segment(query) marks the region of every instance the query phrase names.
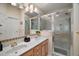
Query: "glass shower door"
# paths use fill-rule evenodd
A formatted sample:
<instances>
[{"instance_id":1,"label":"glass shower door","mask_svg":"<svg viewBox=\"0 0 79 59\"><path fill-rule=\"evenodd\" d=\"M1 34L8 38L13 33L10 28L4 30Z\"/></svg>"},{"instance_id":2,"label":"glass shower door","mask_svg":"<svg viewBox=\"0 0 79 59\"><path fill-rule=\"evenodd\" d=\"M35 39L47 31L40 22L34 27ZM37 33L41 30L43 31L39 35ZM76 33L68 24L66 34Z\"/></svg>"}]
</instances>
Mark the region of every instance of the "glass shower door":
<instances>
[{"instance_id":1,"label":"glass shower door","mask_svg":"<svg viewBox=\"0 0 79 59\"><path fill-rule=\"evenodd\" d=\"M54 28L54 52L64 55L68 55L70 47L70 21L69 16L64 15L66 16L61 16L55 17Z\"/></svg>"}]
</instances>

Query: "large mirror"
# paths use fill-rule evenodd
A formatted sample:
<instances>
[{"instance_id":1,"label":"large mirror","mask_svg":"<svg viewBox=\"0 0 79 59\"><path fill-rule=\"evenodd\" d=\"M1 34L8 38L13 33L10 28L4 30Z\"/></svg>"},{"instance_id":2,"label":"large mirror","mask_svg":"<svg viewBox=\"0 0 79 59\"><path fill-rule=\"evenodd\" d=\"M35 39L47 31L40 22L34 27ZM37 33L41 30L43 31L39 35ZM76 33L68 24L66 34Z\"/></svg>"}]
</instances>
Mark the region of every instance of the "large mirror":
<instances>
[{"instance_id":1,"label":"large mirror","mask_svg":"<svg viewBox=\"0 0 79 59\"><path fill-rule=\"evenodd\" d=\"M40 21L40 30L51 30L52 29L51 25L52 27L51 21L52 21L50 16L46 15L45 16L41 16Z\"/></svg>"},{"instance_id":2,"label":"large mirror","mask_svg":"<svg viewBox=\"0 0 79 59\"><path fill-rule=\"evenodd\" d=\"M38 28L38 18L34 18L32 19L31 20L31 29L33 30L37 30Z\"/></svg>"}]
</instances>

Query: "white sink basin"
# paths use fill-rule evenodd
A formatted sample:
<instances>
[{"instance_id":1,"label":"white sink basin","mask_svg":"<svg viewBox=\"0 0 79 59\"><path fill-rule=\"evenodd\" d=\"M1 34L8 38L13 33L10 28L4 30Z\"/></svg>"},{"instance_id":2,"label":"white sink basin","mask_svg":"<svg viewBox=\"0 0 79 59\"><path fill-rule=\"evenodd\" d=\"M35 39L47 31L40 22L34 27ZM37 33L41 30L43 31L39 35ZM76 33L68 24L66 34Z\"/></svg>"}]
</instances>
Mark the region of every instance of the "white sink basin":
<instances>
[{"instance_id":1,"label":"white sink basin","mask_svg":"<svg viewBox=\"0 0 79 59\"><path fill-rule=\"evenodd\" d=\"M4 53L7 54L15 54L19 53L20 50L27 47L27 45L21 45L14 47L6 52Z\"/></svg>"}]
</instances>

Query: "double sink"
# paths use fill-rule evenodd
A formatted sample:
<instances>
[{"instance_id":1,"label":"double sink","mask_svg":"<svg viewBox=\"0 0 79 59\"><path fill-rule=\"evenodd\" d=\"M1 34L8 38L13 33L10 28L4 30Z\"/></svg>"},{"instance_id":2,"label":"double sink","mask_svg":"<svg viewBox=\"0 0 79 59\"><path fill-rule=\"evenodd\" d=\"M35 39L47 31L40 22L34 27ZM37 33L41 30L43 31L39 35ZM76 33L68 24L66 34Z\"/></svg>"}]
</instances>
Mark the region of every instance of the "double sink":
<instances>
[{"instance_id":1,"label":"double sink","mask_svg":"<svg viewBox=\"0 0 79 59\"><path fill-rule=\"evenodd\" d=\"M27 44L22 44L11 48L7 51L1 54L1 55L6 56L7 56L10 55L8 56L12 55L10 56L14 55L18 55L23 49L27 47Z\"/></svg>"},{"instance_id":2,"label":"double sink","mask_svg":"<svg viewBox=\"0 0 79 59\"><path fill-rule=\"evenodd\" d=\"M22 42L17 45L16 46L7 48L8 50L4 52L0 53L0 55L5 56L18 56L31 49L43 41L47 39L46 38L41 37L32 39L31 40L30 42Z\"/></svg>"},{"instance_id":3,"label":"double sink","mask_svg":"<svg viewBox=\"0 0 79 59\"><path fill-rule=\"evenodd\" d=\"M26 43L25 45L21 45L14 47L6 52L4 53L7 54L7 53L10 54L11 53L12 54L16 54L20 51L22 51L20 50L27 47Z\"/></svg>"},{"instance_id":4,"label":"double sink","mask_svg":"<svg viewBox=\"0 0 79 59\"><path fill-rule=\"evenodd\" d=\"M34 43L32 42L37 40L31 40L30 42L22 42L17 45L16 46L7 48L7 49L9 49L0 55L7 56L15 56L19 55L26 50L28 50L28 48L32 45L34 45L31 43Z\"/></svg>"}]
</instances>

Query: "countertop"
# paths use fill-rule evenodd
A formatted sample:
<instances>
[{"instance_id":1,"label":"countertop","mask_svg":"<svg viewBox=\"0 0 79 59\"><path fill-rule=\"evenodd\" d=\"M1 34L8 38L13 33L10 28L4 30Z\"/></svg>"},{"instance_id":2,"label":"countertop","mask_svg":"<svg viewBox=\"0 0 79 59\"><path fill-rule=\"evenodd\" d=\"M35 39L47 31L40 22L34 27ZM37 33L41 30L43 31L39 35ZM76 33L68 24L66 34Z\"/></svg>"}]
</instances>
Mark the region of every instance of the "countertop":
<instances>
[{"instance_id":1,"label":"countertop","mask_svg":"<svg viewBox=\"0 0 79 59\"><path fill-rule=\"evenodd\" d=\"M0 52L0 56L19 56L25 52L26 52L33 48L47 39L46 37L42 36L40 36L40 37L32 39L31 40L30 42L22 42L17 45L17 46L10 48L12 47L5 48L5 50Z\"/></svg>"}]
</instances>

